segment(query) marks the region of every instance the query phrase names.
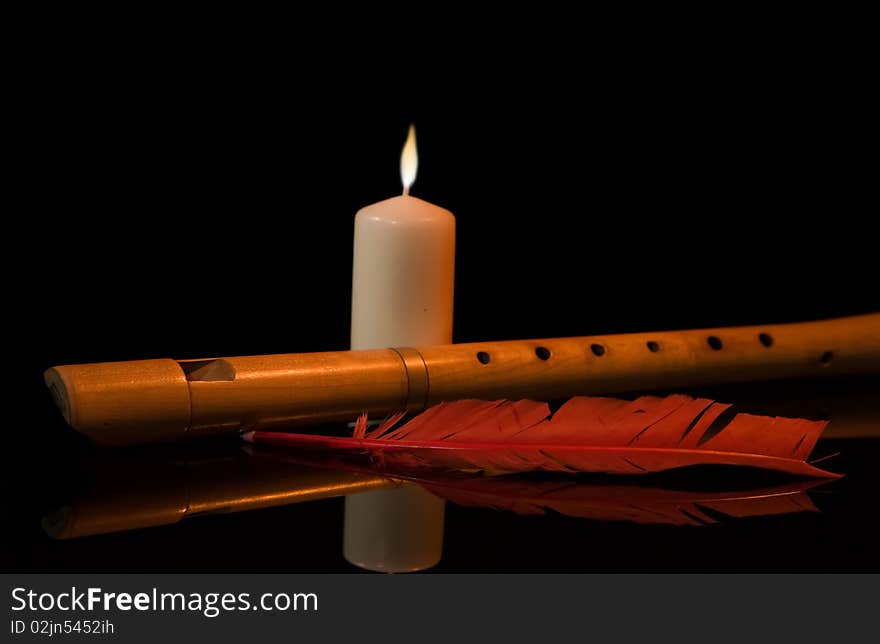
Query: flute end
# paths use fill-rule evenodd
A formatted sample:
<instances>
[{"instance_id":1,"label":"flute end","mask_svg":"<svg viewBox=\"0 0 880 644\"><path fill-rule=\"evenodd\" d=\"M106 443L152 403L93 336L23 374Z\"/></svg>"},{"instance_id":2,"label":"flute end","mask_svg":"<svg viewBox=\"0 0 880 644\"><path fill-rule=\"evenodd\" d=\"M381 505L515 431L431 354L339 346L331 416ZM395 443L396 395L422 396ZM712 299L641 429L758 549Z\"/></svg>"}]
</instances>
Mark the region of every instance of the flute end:
<instances>
[{"instance_id":1,"label":"flute end","mask_svg":"<svg viewBox=\"0 0 880 644\"><path fill-rule=\"evenodd\" d=\"M70 392L61 374L56 367L52 367L44 372L44 381L50 392L51 398L69 425L74 426L74 420L72 417L72 408L70 396Z\"/></svg>"},{"instance_id":2,"label":"flute end","mask_svg":"<svg viewBox=\"0 0 880 644\"><path fill-rule=\"evenodd\" d=\"M189 386L184 372L178 363L168 358L136 361L54 366L44 371L44 380L56 405L67 423L73 428L103 446L120 446L129 444L175 440L185 437L191 422L191 407Z\"/></svg>"}]
</instances>

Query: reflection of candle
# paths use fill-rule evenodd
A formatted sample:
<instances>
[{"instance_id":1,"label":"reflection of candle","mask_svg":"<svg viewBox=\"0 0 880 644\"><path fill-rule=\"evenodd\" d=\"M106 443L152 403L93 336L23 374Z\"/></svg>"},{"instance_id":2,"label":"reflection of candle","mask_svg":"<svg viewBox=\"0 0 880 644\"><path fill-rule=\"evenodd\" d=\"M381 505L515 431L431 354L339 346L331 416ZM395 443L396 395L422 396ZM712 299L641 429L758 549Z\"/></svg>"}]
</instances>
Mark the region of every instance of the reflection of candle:
<instances>
[{"instance_id":1,"label":"reflection of candle","mask_svg":"<svg viewBox=\"0 0 880 644\"><path fill-rule=\"evenodd\" d=\"M366 207L357 213L355 221L351 337L351 349L360 349L417 346L451 343L455 241L455 219L451 212L408 195L409 189L415 179L418 163L414 130L412 126L401 156L402 195ZM441 557L444 503L419 487L398 490L369 492L346 498L344 556L352 563L370 569L392 572L424 569L437 563Z\"/></svg>"}]
</instances>

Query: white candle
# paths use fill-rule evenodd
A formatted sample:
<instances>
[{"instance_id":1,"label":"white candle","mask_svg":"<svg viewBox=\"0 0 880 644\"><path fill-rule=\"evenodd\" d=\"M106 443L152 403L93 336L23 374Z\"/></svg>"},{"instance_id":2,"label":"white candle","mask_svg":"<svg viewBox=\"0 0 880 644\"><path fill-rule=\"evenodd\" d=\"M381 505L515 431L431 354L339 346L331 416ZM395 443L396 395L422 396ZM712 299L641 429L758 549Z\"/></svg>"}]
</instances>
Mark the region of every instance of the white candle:
<instances>
[{"instance_id":1,"label":"white candle","mask_svg":"<svg viewBox=\"0 0 880 644\"><path fill-rule=\"evenodd\" d=\"M416 175L418 163L414 130L412 126L401 156L402 195L365 207L357 213L355 220L351 336L351 349L410 347L452 343L452 330L455 239L455 220L452 213L408 194ZM421 570L437 564L442 552L444 502L421 488L413 486L400 489L369 492L347 497L345 508L344 555L348 561L365 568L393 572Z\"/></svg>"},{"instance_id":2,"label":"white candle","mask_svg":"<svg viewBox=\"0 0 880 644\"><path fill-rule=\"evenodd\" d=\"M455 242L455 218L451 212L407 194L417 172L417 157L414 130L412 126L401 156L401 174L405 194L363 208L356 214L355 223L351 332L351 349L363 349L448 344L452 341L453 293Z\"/></svg>"}]
</instances>

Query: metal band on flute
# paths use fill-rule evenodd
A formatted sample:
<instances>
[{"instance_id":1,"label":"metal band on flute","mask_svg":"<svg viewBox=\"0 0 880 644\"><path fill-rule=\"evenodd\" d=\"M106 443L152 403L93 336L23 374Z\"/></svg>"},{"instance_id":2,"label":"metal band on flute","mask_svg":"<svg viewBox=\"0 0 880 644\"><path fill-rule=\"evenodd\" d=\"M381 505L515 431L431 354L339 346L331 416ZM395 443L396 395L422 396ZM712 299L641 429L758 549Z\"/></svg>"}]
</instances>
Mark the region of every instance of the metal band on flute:
<instances>
[{"instance_id":1,"label":"metal band on flute","mask_svg":"<svg viewBox=\"0 0 880 644\"><path fill-rule=\"evenodd\" d=\"M68 423L104 446L167 441L253 429L279 429L317 422L348 421L365 411L374 417L401 410L415 411L442 401L464 398L532 398L538 400L784 378L880 373L880 313L817 322L568 338L477 343L414 348L236 357L201 360L149 360L52 367L44 378Z\"/></svg>"},{"instance_id":2,"label":"metal band on flute","mask_svg":"<svg viewBox=\"0 0 880 644\"><path fill-rule=\"evenodd\" d=\"M413 348L404 347L391 349L398 354L404 365L408 386L407 401L404 407L406 411L411 412L421 411L427 407L430 388L428 370L424 358L418 350Z\"/></svg>"}]
</instances>

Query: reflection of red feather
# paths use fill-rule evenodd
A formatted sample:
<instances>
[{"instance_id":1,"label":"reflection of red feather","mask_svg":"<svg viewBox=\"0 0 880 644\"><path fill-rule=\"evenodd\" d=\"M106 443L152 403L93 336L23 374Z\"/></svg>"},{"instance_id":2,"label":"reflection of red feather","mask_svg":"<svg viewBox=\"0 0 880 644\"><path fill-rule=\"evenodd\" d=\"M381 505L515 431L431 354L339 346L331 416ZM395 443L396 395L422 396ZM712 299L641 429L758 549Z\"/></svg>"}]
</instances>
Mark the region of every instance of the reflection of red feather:
<instances>
[{"instance_id":1,"label":"reflection of red feather","mask_svg":"<svg viewBox=\"0 0 880 644\"><path fill-rule=\"evenodd\" d=\"M740 465L775 470L803 476L838 477L805 462L827 422L765 417L735 412L727 405L677 394L664 398L646 396L633 401L591 397L573 397L551 417L547 403L467 400L436 405L396 429L400 414L394 416L367 434L365 415L358 420L353 438L262 432L252 432L245 437L255 442L310 449L367 452L378 463L393 467L520 472L534 470L639 474L698 464Z\"/></svg>"},{"instance_id":2,"label":"reflection of red feather","mask_svg":"<svg viewBox=\"0 0 880 644\"><path fill-rule=\"evenodd\" d=\"M716 523L728 517L747 517L818 511L807 493L808 489L826 483L822 481L802 479L774 486L726 491L673 490L639 485L624 485L573 478L536 479L518 476L492 477L439 472L422 469L415 472L388 470L380 472L369 465L340 458L338 454L257 450L253 456L269 461L373 474L382 473L390 478L418 484L437 496L460 506L510 511L522 515L541 515L551 511L568 516L604 521L625 521L643 524L704 525Z\"/></svg>"},{"instance_id":3,"label":"reflection of red feather","mask_svg":"<svg viewBox=\"0 0 880 644\"><path fill-rule=\"evenodd\" d=\"M670 490L639 486L599 485L575 482L562 486L559 481L523 481L508 477L483 477L471 480L438 484L424 484L425 488L440 497L466 507L488 507L524 514L544 514L547 509L568 516L607 521L627 521L646 524L702 525L714 523L725 517L762 516L807 511L818 512L805 490L822 482L803 480L775 487L727 492L701 492Z\"/></svg>"}]
</instances>

